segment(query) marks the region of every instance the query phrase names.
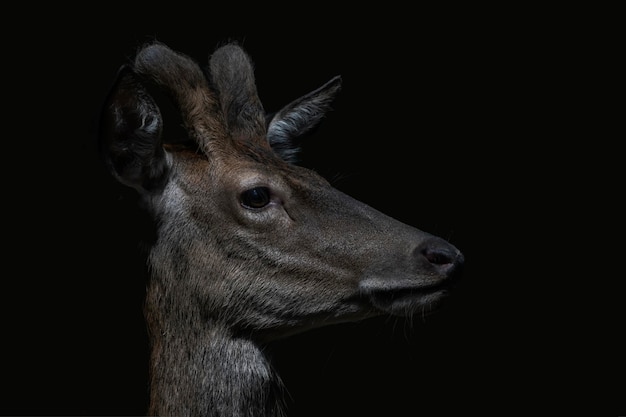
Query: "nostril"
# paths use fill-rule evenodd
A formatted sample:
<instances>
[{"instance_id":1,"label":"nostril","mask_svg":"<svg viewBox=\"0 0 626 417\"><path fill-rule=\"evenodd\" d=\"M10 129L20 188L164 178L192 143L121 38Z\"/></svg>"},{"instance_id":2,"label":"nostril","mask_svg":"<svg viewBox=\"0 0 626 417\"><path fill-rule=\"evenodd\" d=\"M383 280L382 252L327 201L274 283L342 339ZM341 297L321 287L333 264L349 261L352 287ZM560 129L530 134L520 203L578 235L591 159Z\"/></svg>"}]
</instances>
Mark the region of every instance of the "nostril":
<instances>
[{"instance_id":1,"label":"nostril","mask_svg":"<svg viewBox=\"0 0 626 417\"><path fill-rule=\"evenodd\" d=\"M421 254L430 265L438 270L438 272L447 276L457 275L461 270L463 268L464 258L461 252L454 246L444 241L437 239L437 240L428 242L420 251Z\"/></svg>"},{"instance_id":2,"label":"nostril","mask_svg":"<svg viewBox=\"0 0 626 417\"><path fill-rule=\"evenodd\" d=\"M423 254L428 261L433 264L438 265L442 265L449 264L454 262L454 258L450 251L446 249L442 248L426 248L423 250Z\"/></svg>"}]
</instances>

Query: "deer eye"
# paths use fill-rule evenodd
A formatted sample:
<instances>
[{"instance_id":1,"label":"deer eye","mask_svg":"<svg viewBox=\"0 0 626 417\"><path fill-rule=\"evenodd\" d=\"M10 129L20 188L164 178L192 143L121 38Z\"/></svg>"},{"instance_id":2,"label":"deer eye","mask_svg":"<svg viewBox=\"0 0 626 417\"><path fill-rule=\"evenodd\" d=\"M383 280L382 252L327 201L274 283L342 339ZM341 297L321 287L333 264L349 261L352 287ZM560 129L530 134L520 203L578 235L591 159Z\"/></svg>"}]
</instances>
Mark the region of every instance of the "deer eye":
<instances>
[{"instance_id":1,"label":"deer eye","mask_svg":"<svg viewBox=\"0 0 626 417\"><path fill-rule=\"evenodd\" d=\"M243 206L247 208L256 209L261 208L269 204L270 200L270 191L268 187L257 187L244 191L241 195L240 199Z\"/></svg>"}]
</instances>

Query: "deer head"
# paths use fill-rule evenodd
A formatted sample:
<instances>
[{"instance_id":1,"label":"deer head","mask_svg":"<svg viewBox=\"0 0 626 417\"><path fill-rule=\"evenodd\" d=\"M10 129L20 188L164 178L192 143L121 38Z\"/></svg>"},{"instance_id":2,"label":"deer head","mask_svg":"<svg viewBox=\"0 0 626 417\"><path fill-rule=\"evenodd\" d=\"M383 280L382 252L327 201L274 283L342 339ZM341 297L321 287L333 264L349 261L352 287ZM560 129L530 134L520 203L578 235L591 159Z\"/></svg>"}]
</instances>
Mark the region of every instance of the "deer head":
<instances>
[{"instance_id":1,"label":"deer head","mask_svg":"<svg viewBox=\"0 0 626 417\"><path fill-rule=\"evenodd\" d=\"M341 192L314 171L297 165L298 139L320 123L340 89L341 77L335 77L314 91L296 99L271 116L267 115L257 93L252 61L238 44L225 44L213 52L204 71L190 58L156 41L140 49L133 63L122 66L103 109L101 125L102 151L113 175L122 183L136 189L155 221L157 234L147 256L151 273L146 302L147 319L158 350L163 338L183 332L190 338L224 328L228 334L261 342L329 324L357 320L384 314L408 316L432 308L446 293L463 263L462 253L447 241L402 223ZM179 110L188 136L174 141L162 137L163 119L156 100L149 92L152 84L168 93Z\"/></svg>"}]
</instances>

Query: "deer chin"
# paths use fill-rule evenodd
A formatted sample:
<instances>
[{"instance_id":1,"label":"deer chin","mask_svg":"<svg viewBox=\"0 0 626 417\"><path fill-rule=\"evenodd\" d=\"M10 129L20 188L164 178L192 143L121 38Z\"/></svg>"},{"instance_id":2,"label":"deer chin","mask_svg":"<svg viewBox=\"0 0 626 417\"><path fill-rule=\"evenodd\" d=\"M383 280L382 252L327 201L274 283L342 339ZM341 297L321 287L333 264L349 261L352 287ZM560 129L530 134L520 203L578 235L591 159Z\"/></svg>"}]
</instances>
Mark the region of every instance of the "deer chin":
<instances>
[{"instance_id":1,"label":"deer chin","mask_svg":"<svg viewBox=\"0 0 626 417\"><path fill-rule=\"evenodd\" d=\"M385 313L397 316L410 316L417 313L432 312L440 305L440 302L450 294L453 284L452 280L443 280L442 282L435 284L424 286L413 285L413 286L402 285L402 286L381 285L380 282L362 285L361 289L375 308Z\"/></svg>"}]
</instances>

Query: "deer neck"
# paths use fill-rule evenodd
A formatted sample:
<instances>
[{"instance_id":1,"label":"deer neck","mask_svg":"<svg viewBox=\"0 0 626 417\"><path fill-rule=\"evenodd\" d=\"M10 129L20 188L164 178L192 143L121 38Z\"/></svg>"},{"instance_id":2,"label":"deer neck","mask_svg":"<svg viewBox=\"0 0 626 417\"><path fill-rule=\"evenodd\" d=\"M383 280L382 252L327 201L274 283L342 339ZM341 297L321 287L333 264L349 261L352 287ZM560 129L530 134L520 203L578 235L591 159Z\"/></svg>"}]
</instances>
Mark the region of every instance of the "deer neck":
<instances>
[{"instance_id":1,"label":"deer neck","mask_svg":"<svg viewBox=\"0 0 626 417\"><path fill-rule=\"evenodd\" d=\"M235 337L227 330L216 325L202 332L195 331L181 332L174 334L152 333L151 390L149 415L256 417L274 417L285 416L282 407L282 383L261 348L248 338Z\"/></svg>"}]
</instances>

